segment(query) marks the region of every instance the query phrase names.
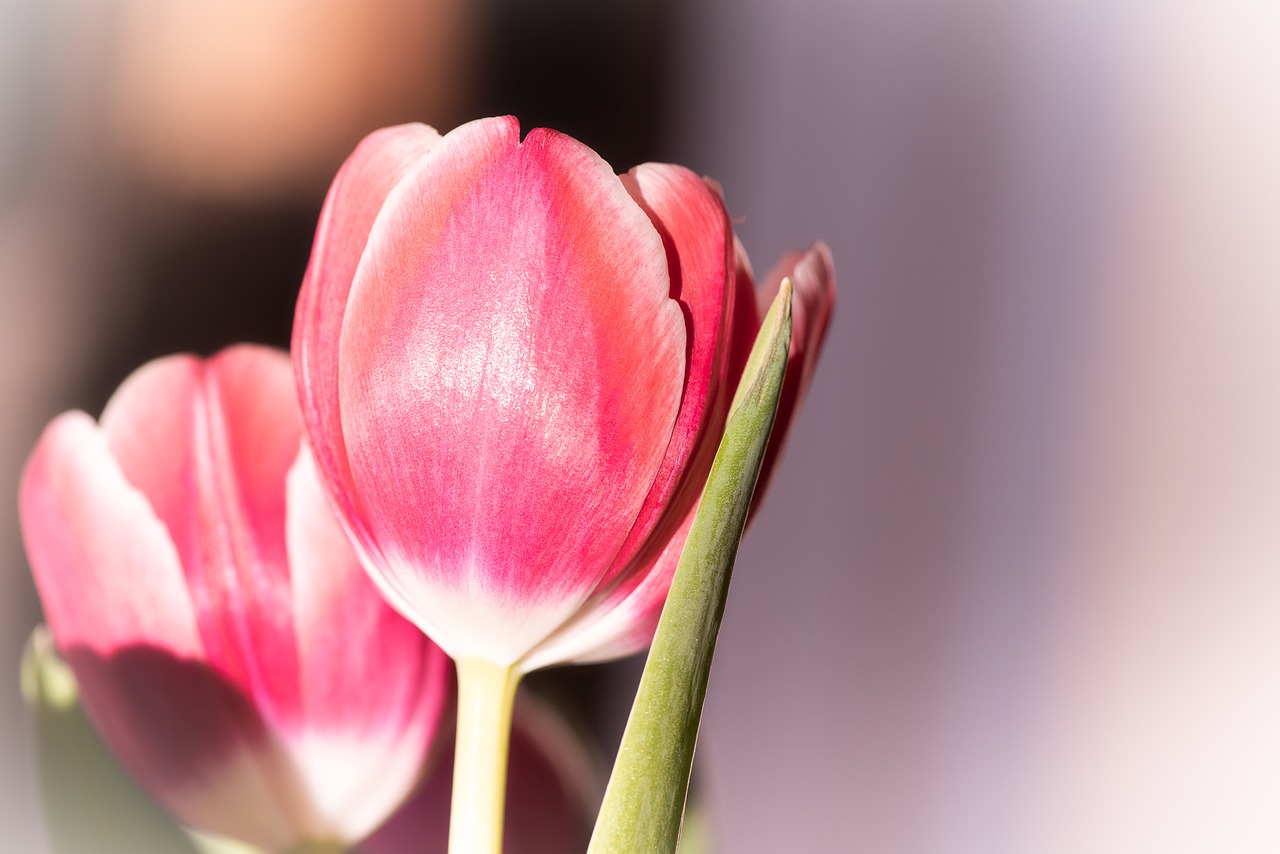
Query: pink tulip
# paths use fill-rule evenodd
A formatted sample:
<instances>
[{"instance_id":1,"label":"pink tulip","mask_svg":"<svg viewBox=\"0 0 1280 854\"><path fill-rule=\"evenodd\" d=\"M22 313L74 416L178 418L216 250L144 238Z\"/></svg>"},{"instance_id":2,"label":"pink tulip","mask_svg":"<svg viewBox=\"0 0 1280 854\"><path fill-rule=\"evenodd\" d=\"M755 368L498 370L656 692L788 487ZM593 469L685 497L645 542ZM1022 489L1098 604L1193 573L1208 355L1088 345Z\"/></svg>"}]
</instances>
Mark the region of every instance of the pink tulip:
<instances>
[{"instance_id":1,"label":"pink tulip","mask_svg":"<svg viewBox=\"0 0 1280 854\"><path fill-rule=\"evenodd\" d=\"M99 424L81 412L66 413L49 424L24 472L20 496L23 531L33 571L56 644L76 674L86 712L124 765L180 820L196 829L235 838L275 852L303 840L354 842L377 826L409 792L417 780L451 690L448 663L442 652L385 605L365 576L327 506L310 453L302 443L289 361L283 352L239 345L204 361L187 355L160 359L136 371L113 396Z\"/></svg>"},{"instance_id":2,"label":"pink tulip","mask_svg":"<svg viewBox=\"0 0 1280 854\"><path fill-rule=\"evenodd\" d=\"M335 506L376 582L391 602L459 660L482 660L521 671L555 663L623 655L643 647L653 632L649 615L665 596L673 562L719 441L730 401L760 319L750 275L717 189L682 166L646 163L619 177L593 151L565 135L539 128L521 140L514 118L475 121L442 136L421 124L389 128L369 136L345 164L329 192L298 306L293 345L305 427ZM785 265L798 286L790 397L774 431L780 440L810 372L835 295L830 253L820 244Z\"/></svg>"}]
</instances>

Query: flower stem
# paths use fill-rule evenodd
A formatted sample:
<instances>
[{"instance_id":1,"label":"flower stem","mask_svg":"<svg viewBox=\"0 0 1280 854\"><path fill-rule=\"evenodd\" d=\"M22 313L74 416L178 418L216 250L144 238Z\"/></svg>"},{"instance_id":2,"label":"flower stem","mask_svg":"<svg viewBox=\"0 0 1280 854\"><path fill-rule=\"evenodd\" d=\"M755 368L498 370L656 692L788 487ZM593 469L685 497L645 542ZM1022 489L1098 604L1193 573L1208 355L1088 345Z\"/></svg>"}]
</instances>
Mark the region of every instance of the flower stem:
<instances>
[{"instance_id":1,"label":"flower stem","mask_svg":"<svg viewBox=\"0 0 1280 854\"><path fill-rule=\"evenodd\" d=\"M515 691L522 673L515 668L473 658L456 661L459 688L457 729L448 852L452 854L501 854L509 740Z\"/></svg>"},{"instance_id":2,"label":"flower stem","mask_svg":"<svg viewBox=\"0 0 1280 854\"><path fill-rule=\"evenodd\" d=\"M187 833L195 847L202 854L267 854L262 849L233 839L205 834L188 829ZM348 854L351 849L345 844L337 841L303 840L285 850L282 854Z\"/></svg>"},{"instance_id":3,"label":"flower stem","mask_svg":"<svg viewBox=\"0 0 1280 854\"><path fill-rule=\"evenodd\" d=\"M345 845L337 842L305 841L288 850L286 854L347 854L349 848Z\"/></svg>"}]
</instances>

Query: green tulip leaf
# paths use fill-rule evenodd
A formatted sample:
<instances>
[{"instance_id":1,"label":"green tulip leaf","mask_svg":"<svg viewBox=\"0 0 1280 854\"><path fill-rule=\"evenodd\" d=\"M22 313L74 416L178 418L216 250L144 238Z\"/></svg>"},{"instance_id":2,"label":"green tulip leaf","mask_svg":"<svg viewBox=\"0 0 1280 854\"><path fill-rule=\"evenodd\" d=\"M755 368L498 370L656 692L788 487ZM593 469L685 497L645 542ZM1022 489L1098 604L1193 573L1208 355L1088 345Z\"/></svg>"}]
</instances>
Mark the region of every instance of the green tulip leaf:
<instances>
[{"instance_id":1,"label":"green tulip leaf","mask_svg":"<svg viewBox=\"0 0 1280 854\"><path fill-rule=\"evenodd\" d=\"M589 854L674 854L678 845L700 719L713 654L734 562L780 398L791 335L791 282L784 280L756 339L729 414L727 425L675 574L646 663L589 848Z\"/></svg>"}]
</instances>

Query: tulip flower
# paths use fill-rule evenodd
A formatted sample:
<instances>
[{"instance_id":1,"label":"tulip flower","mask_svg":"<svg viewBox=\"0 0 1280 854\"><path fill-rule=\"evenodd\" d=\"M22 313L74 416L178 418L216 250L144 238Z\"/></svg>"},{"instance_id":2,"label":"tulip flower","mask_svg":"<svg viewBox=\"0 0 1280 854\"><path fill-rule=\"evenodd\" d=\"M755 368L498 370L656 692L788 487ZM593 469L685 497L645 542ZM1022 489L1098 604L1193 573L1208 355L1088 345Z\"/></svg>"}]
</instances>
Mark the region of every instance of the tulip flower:
<instances>
[{"instance_id":1,"label":"tulip flower","mask_svg":"<svg viewBox=\"0 0 1280 854\"><path fill-rule=\"evenodd\" d=\"M522 140L515 118L474 121L443 136L420 124L385 129L365 139L338 173L325 204L295 317L293 353L306 431L338 514L383 594L459 662L459 775L483 762L500 768L515 681L534 667L622 655L643 648L719 441L727 410L760 318L749 270L717 188L684 167L646 163L620 177L587 146L554 131L536 128ZM796 389L803 389L835 294L830 255L820 244L791 262L804 332L795 337ZM501 786L485 771L484 782L455 780L454 831L495 820L456 811L469 799L501 798ZM458 842L451 850L496 850L501 822L493 838Z\"/></svg>"},{"instance_id":2,"label":"tulip flower","mask_svg":"<svg viewBox=\"0 0 1280 854\"><path fill-rule=\"evenodd\" d=\"M186 355L160 359L139 369L116 391L98 424L81 412L63 413L48 426L25 469L20 498L24 540L55 644L74 672L86 712L110 748L145 788L187 826L276 852L300 844L344 846L368 834L391 813L416 784L451 691L448 662L442 652L386 605L361 569L329 507L301 433L289 361L284 353L248 345L228 349L206 361Z\"/></svg>"},{"instance_id":3,"label":"tulip flower","mask_svg":"<svg viewBox=\"0 0 1280 854\"><path fill-rule=\"evenodd\" d=\"M514 118L475 121L442 136L422 124L388 128L369 136L341 168L326 202L297 308L293 350L305 426L329 492L367 567L389 600L459 661L478 659L523 671L555 663L616 657L643 648L646 638L625 615L602 626L598 617L622 610L645 622L664 591L643 581L673 563L662 555L689 520L718 443L728 406L761 318L750 271L717 189L684 167L645 163L620 177L586 145L547 129L532 130L521 142ZM830 255L820 243L765 281L773 290L786 272L796 281L793 392L779 419L781 436L813 365L835 292Z\"/></svg>"}]
</instances>

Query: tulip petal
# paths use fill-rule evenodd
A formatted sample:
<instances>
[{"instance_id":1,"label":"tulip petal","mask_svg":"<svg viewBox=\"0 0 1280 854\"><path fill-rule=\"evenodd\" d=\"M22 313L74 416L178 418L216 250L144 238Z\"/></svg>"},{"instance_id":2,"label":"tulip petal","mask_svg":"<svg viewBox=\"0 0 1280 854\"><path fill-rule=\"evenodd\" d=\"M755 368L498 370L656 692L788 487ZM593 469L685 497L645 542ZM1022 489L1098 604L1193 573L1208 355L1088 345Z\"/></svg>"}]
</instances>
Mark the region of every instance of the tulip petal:
<instances>
[{"instance_id":1,"label":"tulip petal","mask_svg":"<svg viewBox=\"0 0 1280 854\"><path fill-rule=\"evenodd\" d=\"M754 274L745 248L735 234L734 241L735 279L735 297L728 371L733 380L735 391L738 380L742 375L761 324L763 312L767 310L768 303L758 302L759 296L756 289ZM776 285L772 292L776 295Z\"/></svg>"},{"instance_id":2,"label":"tulip petal","mask_svg":"<svg viewBox=\"0 0 1280 854\"><path fill-rule=\"evenodd\" d=\"M668 164L642 164L622 178L624 184L652 221L664 241L671 280L671 296L682 305L688 326L687 365L680 410L663 462L632 530L614 562L610 575L601 580L605 584L636 562L652 562L674 528L679 526L700 492L715 453L716 442L705 439L721 434L731 390L725 395L727 357L735 297L732 228L721 198L704 180L686 168Z\"/></svg>"},{"instance_id":3,"label":"tulip petal","mask_svg":"<svg viewBox=\"0 0 1280 854\"><path fill-rule=\"evenodd\" d=\"M109 450L107 436L84 413L66 413L48 426L23 475L20 500L24 537L33 572L56 641L84 687L86 710L106 740L136 776L188 822L207 818L210 805L225 804L228 798L208 795L208 788L233 783L226 791L265 794L252 756L260 750L265 736L251 707L241 694L201 663L205 651L174 544L142 492L130 483ZM274 835L282 828L261 805L238 815L247 832ZM219 820L228 815L225 806L214 806ZM250 798L265 806L268 798Z\"/></svg>"},{"instance_id":4,"label":"tulip petal","mask_svg":"<svg viewBox=\"0 0 1280 854\"><path fill-rule=\"evenodd\" d=\"M757 295L746 251L735 238L736 283L737 295L733 311L733 340L727 360L730 379L721 393L731 397L744 368L760 324L760 307L756 299L773 299L784 276L793 277L793 331L788 353L788 365L773 431L751 503L751 515L759 507L793 415L807 390L830 316L834 297L834 274L828 249L820 242L806 253L793 253L785 257L769 275ZM590 663L614 659L643 650L651 642L697 507L694 502L675 532L661 536L665 545L651 565L636 570L583 608L581 613L527 656L523 664L529 671L559 663Z\"/></svg>"},{"instance_id":5,"label":"tulip petal","mask_svg":"<svg viewBox=\"0 0 1280 854\"><path fill-rule=\"evenodd\" d=\"M684 376L685 328L679 307L669 296L666 254L657 232L606 164L587 147L552 131L535 130L520 144L515 120L497 119L468 124L445 137L393 191L373 230L345 311L338 390L360 521L352 526L378 558L394 601L454 655L513 663L573 612L609 567L637 516L669 444Z\"/></svg>"},{"instance_id":6,"label":"tulip petal","mask_svg":"<svg viewBox=\"0 0 1280 854\"><path fill-rule=\"evenodd\" d=\"M680 411L663 462L636 522L606 577L578 614L528 656L522 666L532 670L560 662L606 660L637 651L649 643L679 553L677 547L664 578L650 579L654 567L680 526L688 522L712 461L720 435L739 370L730 376L731 319L744 310L735 308L737 272L731 255L735 250L730 221L719 195L706 181L681 166L649 163L636 167L621 179L662 236L671 277L671 295L681 303L689 329L686 375ZM756 318L755 295L748 282L744 309ZM638 614L636 610L653 611L651 620Z\"/></svg>"},{"instance_id":7,"label":"tulip petal","mask_svg":"<svg viewBox=\"0 0 1280 854\"><path fill-rule=\"evenodd\" d=\"M198 566L201 561L201 540L192 485L197 476L193 441L196 431L199 398L202 394L203 366L198 358L188 355L177 355L151 361L134 371L111 397L99 422L110 452L130 484L143 494L167 530L183 567Z\"/></svg>"},{"instance_id":8,"label":"tulip petal","mask_svg":"<svg viewBox=\"0 0 1280 854\"><path fill-rule=\"evenodd\" d=\"M288 529L291 566L297 567L292 588L305 728L286 736L309 789L307 801L314 805L313 836L360 839L390 813L418 777L450 696L449 663L443 652L386 604L360 566L327 501L311 453L305 446L288 476ZM378 655L376 691L370 688L369 655Z\"/></svg>"},{"instance_id":9,"label":"tulip petal","mask_svg":"<svg viewBox=\"0 0 1280 854\"><path fill-rule=\"evenodd\" d=\"M142 493L130 485L108 450L105 436L85 413L71 412L58 417L46 428L23 474L20 495L22 530L32 570L53 633L59 646L80 645L108 654L126 645L154 643L172 650L175 655L195 657L203 654L196 621L174 545Z\"/></svg>"},{"instance_id":10,"label":"tulip petal","mask_svg":"<svg viewBox=\"0 0 1280 854\"><path fill-rule=\"evenodd\" d=\"M606 597L595 603L530 653L522 662L522 667L530 671L562 663L584 664L607 661L633 654L646 648L653 638L674 574L697 508L695 503L652 565L635 573L626 584L615 586Z\"/></svg>"},{"instance_id":11,"label":"tulip petal","mask_svg":"<svg viewBox=\"0 0 1280 854\"><path fill-rule=\"evenodd\" d=\"M205 544L202 578L190 577L194 595L210 597L209 620L201 629L218 633L225 639L220 649L207 640L211 663L227 672L253 695L257 704L281 726L300 715L297 654L290 597L290 572L286 542L286 475L299 452L300 430L291 365L285 353L265 347L242 345L221 351L206 363L202 412L207 421L206 432L197 431L197 442L206 444L197 454L197 482Z\"/></svg>"},{"instance_id":12,"label":"tulip petal","mask_svg":"<svg viewBox=\"0 0 1280 854\"><path fill-rule=\"evenodd\" d=\"M824 242L818 241L804 253L788 253L768 274L758 291L758 303L763 309L771 303L783 278L788 276L793 282L793 333L789 350L787 372L776 419L753 500L753 512L759 505L768 487L794 418L810 384L834 306L836 282L833 260L829 249Z\"/></svg>"},{"instance_id":13,"label":"tulip petal","mask_svg":"<svg viewBox=\"0 0 1280 854\"><path fill-rule=\"evenodd\" d=\"M297 453L300 436L290 362L283 353L264 347L244 345L225 350L206 362L185 355L157 360L136 371L114 395L102 417L102 430L129 480L149 497L177 545L196 612L207 660L233 683L252 693L259 704L286 718L297 713L296 667L288 592L289 575L284 539L285 474Z\"/></svg>"},{"instance_id":14,"label":"tulip petal","mask_svg":"<svg viewBox=\"0 0 1280 854\"><path fill-rule=\"evenodd\" d=\"M835 280L830 250L820 241L804 253L791 253L776 265L759 291L755 293L749 261L742 245L735 239L738 299L735 303L733 328L735 340L728 373L735 379L740 377L760 325L761 312L772 303L782 279L789 276L793 282L793 331L788 352L788 364L773 428L751 504L751 514L759 507L787 435L790 422L801 403L811 381L834 304ZM626 590L626 596L613 595L598 608L599 617L576 627L564 646L538 651L539 659L585 663L608 660L641 651L650 643L696 511L696 504L686 515L681 527L671 536L656 563L643 573L643 581Z\"/></svg>"},{"instance_id":15,"label":"tulip petal","mask_svg":"<svg viewBox=\"0 0 1280 854\"><path fill-rule=\"evenodd\" d=\"M75 645L65 648L64 654L79 683L87 714L113 752L147 790L183 822L277 850L295 841L296 809L289 794L296 789L290 769L247 695L200 660L178 658L155 646L130 646L105 656Z\"/></svg>"},{"instance_id":16,"label":"tulip petal","mask_svg":"<svg viewBox=\"0 0 1280 854\"><path fill-rule=\"evenodd\" d=\"M704 300L705 320L700 341L694 344L694 363L699 342L704 352L713 351L721 366L713 372L710 358L701 362L705 374L691 368L690 376L712 376L720 385L711 385L700 407L690 404L687 390L680 417L682 421L690 411L700 411L704 424L704 436L699 438L698 460L687 460L683 494L672 500L661 530L652 533L645 553L634 559L626 574L597 593L576 616L527 656L523 666L530 670L563 662L588 663L626 656L644 649L652 638L717 444L703 437L721 435L729 403L735 391L761 323L752 270L745 250L735 234L732 241L733 263L733 293L726 299L723 293L714 296L732 317L727 323L705 308L712 300ZM674 519L680 524L676 531L669 531ZM703 287L703 293L715 294L714 288ZM706 332L714 320L715 335ZM674 254L668 238L669 257ZM700 330L695 320L694 334ZM667 462L673 457L669 448Z\"/></svg>"},{"instance_id":17,"label":"tulip petal","mask_svg":"<svg viewBox=\"0 0 1280 854\"><path fill-rule=\"evenodd\" d=\"M297 305L292 346L303 418L311 435L326 437L315 449L317 459L332 483L342 485L333 495L342 502L352 493L337 396L339 341L342 319L353 279L376 217L391 190L442 137L433 129L419 123L381 129L365 138L341 168L326 199Z\"/></svg>"},{"instance_id":18,"label":"tulip petal","mask_svg":"<svg viewBox=\"0 0 1280 854\"><path fill-rule=\"evenodd\" d=\"M22 662L22 687L30 715L42 804L51 854L139 854L143 852L165 852L169 854L201 854L175 820L138 786L109 752L89 722L78 700L76 680L64 661L55 654L47 627L38 626L30 637Z\"/></svg>"}]
</instances>

